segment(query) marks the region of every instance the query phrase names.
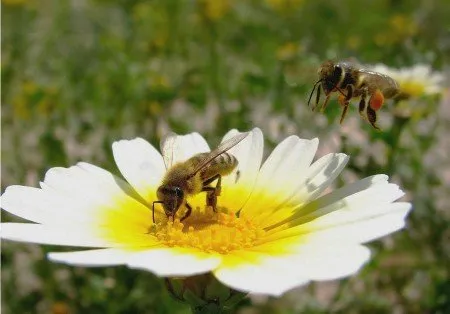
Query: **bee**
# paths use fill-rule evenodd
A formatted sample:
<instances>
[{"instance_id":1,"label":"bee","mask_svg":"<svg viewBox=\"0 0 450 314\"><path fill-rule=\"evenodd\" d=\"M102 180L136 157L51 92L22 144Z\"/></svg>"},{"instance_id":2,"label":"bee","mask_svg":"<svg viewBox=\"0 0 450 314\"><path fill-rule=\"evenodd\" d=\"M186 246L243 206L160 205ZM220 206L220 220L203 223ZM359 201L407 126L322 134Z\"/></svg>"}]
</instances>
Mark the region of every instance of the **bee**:
<instances>
[{"instance_id":1,"label":"bee","mask_svg":"<svg viewBox=\"0 0 450 314\"><path fill-rule=\"evenodd\" d=\"M193 156L185 161L176 163L172 165L174 152L176 144L176 134L169 134L162 142L162 151L167 171L160 185L157 190L157 201L152 202L152 216L154 224L155 222L155 204L162 204L166 216L174 221L176 213L183 205L187 210L184 215L180 220L181 221L189 217L192 211L191 205L186 200L186 196L193 195L206 191L206 205L211 207L215 213L217 210L217 198L221 192L221 178L232 173L234 169L238 166L238 161L235 156L226 152L245 139L250 132L241 133L221 143L217 148L210 152L200 153ZM217 180L215 187L210 185Z\"/></svg>"},{"instance_id":2,"label":"bee","mask_svg":"<svg viewBox=\"0 0 450 314\"><path fill-rule=\"evenodd\" d=\"M338 101L342 108L342 113L340 119L340 124L344 121L349 105L350 99L359 97L360 101L358 107L361 117L369 122L375 129L379 129L376 124L377 118L376 112L382 107L385 99L394 98L400 92L398 83L392 78L386 75L363 68L355 63L349 62L341 62L325 61L318 70L319 80L315 83L308 100L308 107L317 86L316 100L313 111L318 107L322 88L326 98L321 107L321 111L324 111L333 92L339 92Z\"/></svg>"}]
</instances>

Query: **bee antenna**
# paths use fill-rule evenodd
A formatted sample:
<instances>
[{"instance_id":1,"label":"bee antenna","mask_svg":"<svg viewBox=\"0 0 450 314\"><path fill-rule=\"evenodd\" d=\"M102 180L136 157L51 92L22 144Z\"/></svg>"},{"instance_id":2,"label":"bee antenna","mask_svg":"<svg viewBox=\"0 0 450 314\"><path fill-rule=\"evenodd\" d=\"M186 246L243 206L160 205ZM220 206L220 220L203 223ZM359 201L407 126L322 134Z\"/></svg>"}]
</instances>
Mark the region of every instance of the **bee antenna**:
<instances>
[{"instance_id":1,"label":"bee antenna","mask_svg":"<svg viewBox=\"0 0 450 314\"><path fill-rule=\"evenodd\" d=\"M317 81L314 85L309 97L308 102L308 107L310 107L310 102L316 88L318 84L322 82L322 79L321 79Z\"/></svg>"}]
</instances>

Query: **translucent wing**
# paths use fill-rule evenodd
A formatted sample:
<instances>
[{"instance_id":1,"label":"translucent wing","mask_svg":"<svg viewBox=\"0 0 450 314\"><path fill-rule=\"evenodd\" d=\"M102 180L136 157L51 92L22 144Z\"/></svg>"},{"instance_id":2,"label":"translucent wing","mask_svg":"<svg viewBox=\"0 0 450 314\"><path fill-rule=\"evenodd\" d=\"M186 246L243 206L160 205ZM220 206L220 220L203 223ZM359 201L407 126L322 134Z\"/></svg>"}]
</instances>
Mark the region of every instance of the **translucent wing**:
<instances>
[{"instance_id":1,"label":"translucent wing","mask_svg":"<svg viewBox=\"0 0 450 314\"><path fill-rule=\"evenodd\" d=\"M368 69L363 68L359 68L361 69L358 69L358 72L366 75L375 77L384 78L382 79L391 78L387 75L383 74L382 73L373 71Z\"/></svg>"},{"instance_id":2,"label":"translucent wing","mask_svg":"<svg viewBox=\"0 0 450 314\"><path fill-rule=\"evenodd\" d=\"M358 70L359 73L365 76L366 80L369 84L370 85L374 85L385 93L385 97L388 96L388 98L390 93L395 94L397 90L398 92L399 86L396 80L385 74L362 68Z\"/></svg>"},{"instance_id":3,"label":"translucent wing","mask_svg":"<svg viewBox=\"0 0 450 314\"><path fill-rule=\"evenodd\" d=\"M160 142L160 145L166 169L168 169L172 167L174 158L174 152L176 148L175 145L176 147L177 140L176 142L177 134L172 132L162 138Z\"/></svg>"},{"instance_id":4,"label":"translucent wing","mask_svg":"<svg viewBox=\"0 0 450 314\"><path fill-rule=\"evenodd\" d=\"M193 176L206 166L214 159L218 156L234 147L235 146L248 136L250 132L244 132L246 133L241 133L223 142L215 149L208 154L204 159L200 161L191 174L191 178Z\"/></svg>"}]
</instances>

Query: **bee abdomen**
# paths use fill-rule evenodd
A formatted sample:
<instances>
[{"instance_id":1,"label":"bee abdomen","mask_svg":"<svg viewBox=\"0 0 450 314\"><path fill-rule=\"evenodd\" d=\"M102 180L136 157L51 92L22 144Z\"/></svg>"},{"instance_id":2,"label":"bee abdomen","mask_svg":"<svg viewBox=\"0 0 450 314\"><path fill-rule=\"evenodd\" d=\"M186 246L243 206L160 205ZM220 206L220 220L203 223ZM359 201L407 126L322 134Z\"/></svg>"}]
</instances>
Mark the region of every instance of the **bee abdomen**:
<instances>
[{"instance_id":1,"label":"bee abdomen","mask_svg":"<svg viewBox=\"0 0 450 314\"><path fill-rule=\"evenodd\" d=\"M218 174L223 175L227 175L233 171L238 164L236 157L231 154L224 152L211 161L202 171L202 175L201 175L203 179L207 179L214 176Z\"/></svg>"},{"instance_id":2,"label":"bee abdomen","mask_svg":"<svg viewBox=\"0 0 450 314\"><path fill-rule=\"evenodd\" d=\"M227 170L230 169L229 171L230 172L237 166L238 162L236 158L231 154L225 152L218 156L212 161L211 166L218 169L218 172L228 172Z\"/></svg>"}]
</instances>

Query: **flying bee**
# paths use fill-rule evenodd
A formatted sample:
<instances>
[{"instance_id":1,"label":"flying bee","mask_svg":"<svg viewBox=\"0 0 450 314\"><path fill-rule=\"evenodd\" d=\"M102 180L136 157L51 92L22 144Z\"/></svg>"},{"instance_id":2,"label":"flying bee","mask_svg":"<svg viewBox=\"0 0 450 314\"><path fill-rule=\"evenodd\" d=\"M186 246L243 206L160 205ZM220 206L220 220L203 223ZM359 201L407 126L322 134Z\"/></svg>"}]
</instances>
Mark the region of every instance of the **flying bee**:
<instances>
[{"instance_id":1,"label":"flying bee","mask_svg":"<svg viewBox=\"0 0 450 314\"><path fill-rule=\"evenodd\" d=\"M167 171L160 185L157 190L157 200L152 203L152 216L154 224L155 222L155 204L161 203L167 217L172 217L173 222L178 211L183 205L188 209L180 221L182 221L191 215L192 209L191 205L186 200L186 196L193 195L206 191L206 205L211 207L216 213L217 199L221 191L221 178L232 173L234 169L238 166L238 161L235 156L226 152L246 138L249 133L241 133L221 143L217 148L210 152L200 153L193 156L185 161L176 163L172 166L174 152L176 144L176 134L171 134L162 141L162 150ZM217 180L216 186L210 185Z\"/></svg>"},{"instance_id":2,"label":"flying bee","mask_svg":"<svg viewBox=\"0 0 450 314\"><path fill-rule=\"evenodd\" d=\"M322 88L326 98L321 107L321 111L324 111L333 92L339 92L338 101L342 108L342 113L340 119L340 124L344 121L349 105L350 99L359 97L360 100L358 109L361 117L369 122L375 129L379 129L376 124L377 118L376 112L382 107L385 99L393 98L400 92L398 83L389 76L363 68L355 63L347 62L341 62L325 61L318 70L319 80L315 83L308 100L308 105L310 104L313 94L317 86L316 100L313 111L318 107Z\"/></svg>"}]
</instances>

